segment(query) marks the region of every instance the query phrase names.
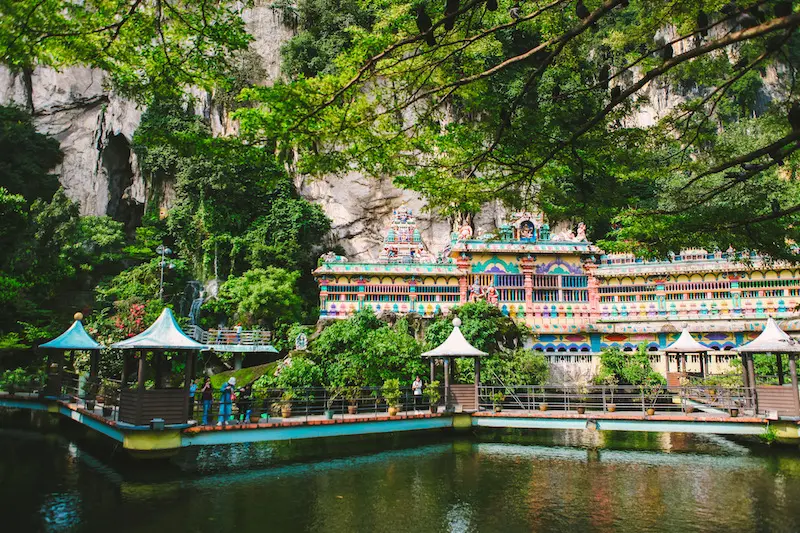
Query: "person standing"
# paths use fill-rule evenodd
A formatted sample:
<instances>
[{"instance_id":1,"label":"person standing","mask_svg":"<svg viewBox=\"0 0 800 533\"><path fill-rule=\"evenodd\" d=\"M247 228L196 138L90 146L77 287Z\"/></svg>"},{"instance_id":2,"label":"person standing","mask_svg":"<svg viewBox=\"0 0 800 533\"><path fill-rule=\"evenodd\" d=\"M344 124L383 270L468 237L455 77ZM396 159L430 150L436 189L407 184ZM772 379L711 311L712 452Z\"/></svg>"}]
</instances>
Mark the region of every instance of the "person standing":
<instances>
[{"instance_id":1,"label":"person standing","mask_svg":"<svg viewBox=\"0 0 800 533\"><path fill-rule=\"evenodd\" d=\"M242 328L241 323L237 323L235 327L236 341L237 345L241 343L241 338Z\"/></svg>"},{"instance_id":2,"label":"person standing","mask_svg":"<svg viewBox=\"0 0 800 533\"><path fill-rule=\"evenodd\" d=\"M227 424L232 415L232 397L234 388L236 381L235 377L231 377L221 388L220 411L219 413L218 426Z\"/></svg>"},{"instance_id":3,"label":"person standing","mask_svg":"<svg viewBox=\"0 0 800 533\"><path fill-rule=\"evenodd\" d=\"M418 375L412 385L412 389L414 400L414 410L416 411L418 407L418 403L422 396L423 383L419 375Z\"/></svg>"},{"instance_id":4,"label":"person standing","mask_svg":"<svg viewBox=\"0 0 800 533\"><path fill-rule=\"evenodd\" d=\"M195 395L197 390L197 383L193 380L190 385L189 392L189 397L188 420L194 420Z\"/></svg>"},{"instance_id":5,"label":"person standing","mask_svg":"<svg viewBox=\"0 0 800 533\"><path fill-rule=\"evenodd\" d=\"M203 410L202 425L208 425L209 421L209 413L210 413L213 401L213 386L212 388L210 377L205 377L204 383L201 392L201 396L203 404Z\"/></svg>"}]
</instances>

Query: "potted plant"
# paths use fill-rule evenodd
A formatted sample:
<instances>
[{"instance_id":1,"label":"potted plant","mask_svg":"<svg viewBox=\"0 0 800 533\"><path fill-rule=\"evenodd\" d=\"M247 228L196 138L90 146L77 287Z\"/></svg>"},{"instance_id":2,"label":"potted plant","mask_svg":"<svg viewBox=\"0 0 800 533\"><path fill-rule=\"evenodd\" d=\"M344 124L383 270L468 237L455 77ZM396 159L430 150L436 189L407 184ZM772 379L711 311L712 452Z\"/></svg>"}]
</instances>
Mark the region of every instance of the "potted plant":
<instances>
[{"instance_id":1,"label":"potted plant","mask_svg":"<svg viewBox=\"0 0 800 533\"><path fill-rule=\"evenodd\" d=\"M541 398L542 398L539 404L539 410L543 412L547 411L549 406L547 400L546 402L546 397L544 387L541 387L540 390L541 394Z\"/></svg>"},{"instance_id":2,"label":"potted plant","mask_svg":"<svg viewBox=\"0 0 800 533\"><path fill-rule=\"evenodd\" d=\"M584 380L580 380L576 382L574 387L576 399L578 401L578 405L576 407L578 414L584 414L586 409L586 403L588 399L589 390L587 382Z\"/></svg>"},{"instance_id":3,"label":"potted plant","mask_svg":"<svg viewBox=\"0 0 800 533\"><path fill-rule=\"evenodd\" d=\"M502 404L505 400L505 394L499 391L494 393L493 393L491 397L494 411L498 413L502 411Z\"/></svg>"},{"instance_id":4,"label":"potted plant","mask_svg":"<svg viewBox=\"0 0 800 533\"><path fill-rule=\"evenodd\" d=\"M423 396L428 402L430 406L430 413L438 413L438 402L441 400L440 383L437 379L429 383L427 387L423 391Z\"/></svg>"},{"instance_id":5,"label":"potted plant","mask_svg":"<svg viewBox=\"0 0 800 533\"><path fill-rule=\"evenodd\" d=\"M662 388L662 383L657 379L651 376L646 379L642 386L642 393L647 403L646 412L648 416L653 416L655 413L655 405Z\"/></svg>"},{"instance_id":6,"label":"potted plant","mask_svg":"<svg viewBox=\"0 0 800 533\"><path fill-rule=\"evenodd\" d=\"M343 388L341 387L331 386L326 389L327 393L326 406L325 412L324 412L326 419L331 420L334 414L333 407L336 401L343 393Z\"/></svg>"},{"instance_id":7,"label":"potted plant","mask_svg":"<svg viewBox=\"0 0 800 533\"><path fill-rule=\"evenodd\" d=\"M616 405L614 401L614 395L619 381L616 375L612 372L605 372L602 376L602 383L608 387L610 398L610 402L607 403L606 406L608 412L612 413L616 411Z\"/></svg>"},{"instance_id":8,"label":"potted plant","mask_svg":"<svg viewBox=\"0 0 800 533\"><path fill-rule=\"evenodd\" d=\"M295 396L293 389L286 389L282 394L279 400L272 404L272 411L284 418L290 418L292 413L292 402Z\"/></svg>"},{"instance_id":9,"label":"potted plant","mask_svg":"<svg viewBox=\"0 0 800 533\"><path fill-rule=\"evenodd\" d=\"M95 409L96 397L100 387L100 379L97 377L88 377L84 385L84 399L87 410L92 411Z\"/></svg>"},{"instance_id":10,"label":"potted plant","mask_svg":"<svg viewBox=\"0 0 800 533\"><path fill-rule=\"evenodd\" d=\"M103 379L101 389L103 397L103 404L102 411L104 417L111 417L113 412L113 408L117 403L120 385L108 379Z\"/></svg>"},{"instance_id":11,"label":"potted plant","mask_svg":"<svg viewBox=\"0 0 800 533\"><path fill-rule=\"evenodd\" d=\"M396 416L399 410L399 403L401 395L399 379L389 379L385 380L382 389L383 396L387 404L389 416Z\"/></svg>"},{"instance_id":12,"label":"potted plant","mask_svg":"<svg viewBox=\"0 0 800 533\"><path fill-rule=\"evenodd\" d=\"M357 386L351 386L346 389L345 395L348 402L348 414L353 415L357 414L358 410L358 404L361 393L361 387Z\"/></svg>"}]
</instances>

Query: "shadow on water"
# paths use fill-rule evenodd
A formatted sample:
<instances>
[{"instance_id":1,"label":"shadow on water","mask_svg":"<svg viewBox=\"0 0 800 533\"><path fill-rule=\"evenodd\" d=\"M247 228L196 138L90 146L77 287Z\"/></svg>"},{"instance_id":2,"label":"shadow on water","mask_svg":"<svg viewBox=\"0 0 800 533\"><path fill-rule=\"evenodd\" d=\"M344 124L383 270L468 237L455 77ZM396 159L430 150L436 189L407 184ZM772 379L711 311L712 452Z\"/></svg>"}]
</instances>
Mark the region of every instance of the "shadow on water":
<instances>
[{"instance_id":1,"label":"shadow on water","mask_svg":"<svg viewBox=\"0 0 800 533\"><path fill-rule=\"evenodd\" d=\"M13 424L0 417L0 498L4 519L22 531L365 531L669 531L797 531L800 527L800 456L795 449L776 449L739 443L720 436L702 435L576 431L485 431L465 436L437 433L378 439L333 439L284 443L192 448L167 464L120 461L118 453L74 439L78 436L30 416Z\"/></svg>"}]
</instances>

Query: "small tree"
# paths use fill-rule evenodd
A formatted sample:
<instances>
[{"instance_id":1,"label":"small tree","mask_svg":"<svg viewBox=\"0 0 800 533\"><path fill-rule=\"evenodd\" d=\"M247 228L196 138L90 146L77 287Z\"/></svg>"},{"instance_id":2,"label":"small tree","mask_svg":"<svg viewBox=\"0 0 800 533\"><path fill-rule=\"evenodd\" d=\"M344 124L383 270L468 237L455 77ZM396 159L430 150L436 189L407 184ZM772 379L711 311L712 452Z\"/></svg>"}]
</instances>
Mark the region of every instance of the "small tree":
<instances>
[{"instance_id":1,"label":"small tree","mask_svg":"<svg viewBox=\"0 0 800 533\"><path fill-rule=\"evenodd\" d=\"M389 407L394 407L398 406L401 397L400 384L399 379L394 378L385 380L382 389L383 396L386 402Z\"/></svg>"},{"instance_id":2,"label":"small tree","mask_svg":"<svg viewBox=\"0 0 800 533\"><path fill-rule=\"evenodd\" d=\"M432 407L437 405L441 398L440 383L437 379L429 383L427 387L423 391L423 395Z\"/></svg>"}]
</instances>

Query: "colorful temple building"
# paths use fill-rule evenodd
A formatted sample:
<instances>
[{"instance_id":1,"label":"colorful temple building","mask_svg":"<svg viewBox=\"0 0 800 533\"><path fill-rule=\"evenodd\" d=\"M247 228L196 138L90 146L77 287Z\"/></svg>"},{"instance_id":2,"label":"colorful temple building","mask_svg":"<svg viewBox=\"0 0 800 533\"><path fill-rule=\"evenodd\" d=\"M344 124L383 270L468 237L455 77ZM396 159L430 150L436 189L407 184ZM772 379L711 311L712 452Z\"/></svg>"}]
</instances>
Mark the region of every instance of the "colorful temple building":
<instances>
[{"instance_id":1,"label":"colorful temple building","mask_svg":"<svg viewBox=\"0 0 800 533\"><path fill-rule=\"evenodd\" d=\"M768 316L774 317L789 334L800 334L800 266L771 262L756 256L744 257L729 253L686 250L666 261L646 261L624 254L606 255L586 238L584 224L579 225L576 233L568 231L553 234L539 213L517 213L493 235L474 235L469 225L452 234L450 245L436 254L425 247L411 211L398 209L385 236L383 249L377 262L352 262L330 253L323 256L315 274L320 286L320 317L345 318L364 307L372 307L376 312L415 313L427 317L448 312L453 306L483 298L507 315L531 328L530 346L558 362L596 365L596 355L609 346L631 351L644 342L656 367L665 370L663 351L687 325L696 338L714 351L709 363L710 372L721 371L735 355L732 349L756 337ZM696 355L689 363L699 366Z\"/></svg>"}]
</instances>

